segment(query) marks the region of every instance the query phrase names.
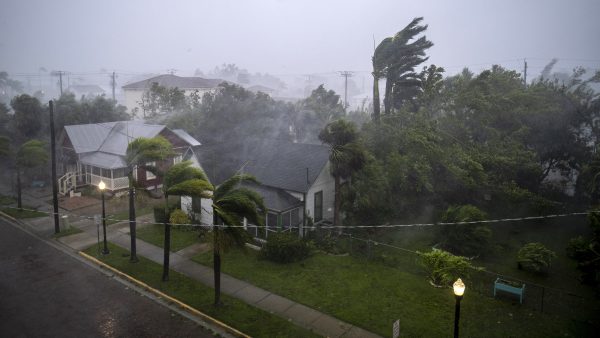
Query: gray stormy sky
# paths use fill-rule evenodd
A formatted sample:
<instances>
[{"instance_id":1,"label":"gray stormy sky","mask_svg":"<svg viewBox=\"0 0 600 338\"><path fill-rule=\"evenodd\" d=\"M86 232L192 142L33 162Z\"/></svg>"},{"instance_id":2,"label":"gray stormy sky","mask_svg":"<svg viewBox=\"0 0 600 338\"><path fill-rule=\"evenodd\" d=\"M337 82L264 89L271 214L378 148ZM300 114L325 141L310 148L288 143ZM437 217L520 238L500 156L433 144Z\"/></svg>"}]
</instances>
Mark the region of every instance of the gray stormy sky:
<instances>
[{"instance_id":1,"label":"gray stormy sky","mask_svg":"<svg viewBox=\"0 0 600 338\"><path fill-rule=\"evenodd\" d=\"M522 59L528 57L532 74L554 57L560 58L562 67L569 69L578 64L596 69L600 68L600 21L596 18L600 10L600 0L553 1L548 0L456 1L387 1L366 0L314 1L268 0L244 1L222 0L170 1L0 0L0 71L35 73L42 66L49 70L96 72L102 68L124 72L152 72L163 73L172 68L178 70L177 74L189 75L197 68L207 71L222 63L233 63L252 72L269 72L273 74L303 74L344 70L369 71L374 35L377 42L401 29L414 17L423 16L429 27L425 35L436 44L429 52L430 62L443 66L452 74L467 66L476 70L497 62L514 69L522 69Z\"/></svg>"}]
</instances>

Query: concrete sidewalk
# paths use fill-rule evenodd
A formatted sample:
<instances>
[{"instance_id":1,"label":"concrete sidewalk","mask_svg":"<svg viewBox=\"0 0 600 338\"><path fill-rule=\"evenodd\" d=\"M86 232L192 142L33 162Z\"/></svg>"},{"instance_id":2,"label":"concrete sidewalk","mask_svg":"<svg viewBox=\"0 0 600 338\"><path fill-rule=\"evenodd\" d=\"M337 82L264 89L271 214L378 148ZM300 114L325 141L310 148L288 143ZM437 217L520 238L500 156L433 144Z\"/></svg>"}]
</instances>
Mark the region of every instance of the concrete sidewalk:
<instances>
[{"instance_id":1,"label":"concrete sidewalk","mask_svg":"<svg viewBox=\"0 0 600 338\"><path fill-rule=\"evenodd\" d=\"M251 305L277 315L318 334L330 337L380 337L375 334L303 305L222 273L221 278L221 291L225 294L239 299ZM207 249L199 243L170 254L170 268L213 288L213 269L192 261L190 258L199 252ZM57 238L58 241L76 251L80 251L98 243L98 229L93 220L84 218L73 218L69 225L80 229L84 232L68 236ZM129 224L125 223L117 223L107 227L107 240L125 248L130 248ZM162 265L163 261L163 249L136 238L137 254ZM42 236L49 237L53 234L53 220L48 216L35 219L21 219ZM50 210L50 206L44 201L28 196L28 200L46 205L39 210ZM141 222L149 220L147 216L138 216L138 228L146 225ZM100 227L100 241L102 238L102 231Z\"/></svg>"}]
</instances>

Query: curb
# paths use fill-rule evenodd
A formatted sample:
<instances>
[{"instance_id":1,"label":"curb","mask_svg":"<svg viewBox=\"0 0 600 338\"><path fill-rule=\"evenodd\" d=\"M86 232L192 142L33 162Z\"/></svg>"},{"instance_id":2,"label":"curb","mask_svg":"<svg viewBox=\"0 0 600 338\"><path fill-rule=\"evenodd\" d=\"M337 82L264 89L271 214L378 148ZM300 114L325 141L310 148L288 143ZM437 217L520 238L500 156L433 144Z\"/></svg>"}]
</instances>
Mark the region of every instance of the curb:
<instances>
[{"instance_id":1,"label":"curb","mask_svg":"<svg viewBox=\"0 0 600 338\"><path fill-rule=\"evenodd\" d=\"M204 320L222 328L222 329L236 337L247 338L252 337L206 314L158 290L153 288L145 283L136 279L135 278L116 269L85 253L79 250L78 254L88 260L110 271L148 291L177 305L182 309L203 319Z\"/></svg>"}]
</instances>

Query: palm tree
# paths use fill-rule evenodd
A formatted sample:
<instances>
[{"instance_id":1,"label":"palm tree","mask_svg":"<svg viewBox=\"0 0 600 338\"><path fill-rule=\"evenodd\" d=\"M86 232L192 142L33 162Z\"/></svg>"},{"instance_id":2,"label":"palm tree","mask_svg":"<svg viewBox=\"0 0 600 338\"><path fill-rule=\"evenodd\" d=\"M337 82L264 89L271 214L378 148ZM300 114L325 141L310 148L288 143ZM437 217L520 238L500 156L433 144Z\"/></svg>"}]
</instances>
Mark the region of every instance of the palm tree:
<instances>
[{"instance_id":1,"label":"palm tree","mask_svg":"<svg viewBox=\"0 0 600 338\"><path fill-rule=\"evenodd\" d=\"M337 120L328 124L319 134L319 139L330 146L330 158L331 166L330 170L335 182L334 215L334 226L340 226L340 219L339 215L341 207L341 199L340 195L341 179L348 179L356 171L360 170L364 165L366 161L366 152L362 145L358 141L358 133L354 124L345 120Z\"/></svg>"},{"instance_id":2,"label":"palm tree","mask_svg":"<svg viewBox=\"0 0 600 338\"><path fill-rule=\"evenodd\" d=\"M374 83L374 103L373 120L378 121L380 116L379 101L379 95L378 80L384 77L386 78L386 90L384 101L385 113L389 115L394 107L399 108L404 101L415 96L419 89L420 85L419 74L415 72L414 68L428 59L425 55L425 50L433 46L432 42L428 40L423 36L414 41L409 43L417 35L423 32L427 29L427 25L421 26L418 24L424 19L420 17L414 19L404 28L393 37L389 37L383 40L377 47L372 58Z\"/></svg>"},{"instance_id":3,"label":"palm tree","mask_svg":"<svg viewBox=\"0 0 600 338\"><path fill-rule=\"evenodd\" d=\"M215 298L214 302L215 306L220 305L220 289L221 255L222 251L231 245L244 247L248 235L240 226L244 218L258 226L262 226L264 222L263 216L266 211L262 197L257 193L247 188L239 187L240 183L249 182L258 183L254 177L246 174L236 174L225 181L214 190L212 207L213 211L213 262L214 276Z\"/></svg>"},{"instance_id":4,"label":"palm tree","mask_svg":"<svg viewBox=\"0 0 600 338\"><path fill-rule=\"evenodd\" d=\"M134 139L127 147L126 156L126 161L128 168L129 190L129 218L131 242L131 248L130 261L134 263L138 261L136 250L136 221L135 206L134 187L135 183L133 173L138 167L153 173L158 173L157 167L149 164L151 162L162 161L174 155L171 143L162 136L158 136L153 138L146 138L142 137Z\"/></svg>"},{"instance_id":5,"label":"palm tree","mask_svg":"<svg viewBox=\"0 0 600 338\"><path fill-rule=\"evenodd\" d=\"M47 163L48 159L48 152L45 148L44 142L37 140L30 140L21 145L17 152L16 157L17 189L17 204L18 208L22 208L22 197L21 176L21 172L27 168L33 168Z\"/></svg>"},{"instance_id":6,"label":"palm tree","mask_svg":"<svg viewBox=\"0 0 600 338\"><path fill-rule=\"evenodd\" d=\"M165 199L165 214L169 215L168 196L171 195L186 196L204 198L208 199L212 197L213 186L209 182L204 172L200 169L191 166L193 162L185 161L174 165L167 171L164 177L163 187ZM169 277L169 261L170 247L171 225L168 220L165 224L164 248L163 281L167 281Z\"/></svg>"}]
</instances>

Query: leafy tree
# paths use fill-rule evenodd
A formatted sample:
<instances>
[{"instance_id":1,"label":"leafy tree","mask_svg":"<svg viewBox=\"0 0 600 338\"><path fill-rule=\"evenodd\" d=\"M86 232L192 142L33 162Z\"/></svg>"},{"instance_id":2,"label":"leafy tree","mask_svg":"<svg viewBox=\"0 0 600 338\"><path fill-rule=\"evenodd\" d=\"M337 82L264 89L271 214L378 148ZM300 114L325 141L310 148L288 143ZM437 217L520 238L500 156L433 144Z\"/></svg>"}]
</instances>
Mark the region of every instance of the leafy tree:
<instances>
[{"instance_id":1,"label":"leafy tree","mask_svg":"<svg viewBox=\"0 0 600 338\"><path fill-rule=\"evenodd\" d=\"M452 252L457 254L470 255L480 254L487 247L492 234L491 229L485 225L477 224L451 224L447 225L443 225L439 236L443 247L448 249ZM441 217L442 222L446 223L484 221L487 217L486 213L471 205L464 205L460 206L450 206Z\"/></svg>"},{"instance_id":2,"label":"leafy tree","mask_svg":"<svg viewBox=\"0 0 600 338\"><path fill-rule=\"evenodd\" d=\"M339 214L341 207L341 180L350 178L353 173L361 169L365 164L367 157L365 149L358 141L358 133L353 123L341 119L330 123L323 129L319 135L319 139L324 143L328 144L330 148L330 161L331 165L330 170L335 182L334 221L335 226L341 225Z\"/></svg>"},{"instance_id":3,"label":"leafy tree","mask_svg":"<svg viewBox=\"0 0 600 338\"><path fill-rule=\"evenodd\" d=\"M0 136L0 157L5 158L9 157L10 153L10 139L4 136Z\"/></svg>"},{"instance_id":4,"label":"leafy tree","mask_svg":"<svg viewBox=\"0 0 600 338\"><path fill-rule=\"evenodd\" d=\"M23 93L23 86L21 82L10 78L8 73L4 71L0 71L0 103L8 103L14 93Z\"/></svg>"},{"instance_id":5,"label":"leafy tree","mask_svg":"<svg viewBox=\"0 0 600 338\"><path fill-rule=\"evenodd\" d=\"M421 265L424 267L431 283L435 286L449 286L458 278L464 278L470 274L471 270L484 270L480 268L473 267L469 260L465 257L460 256L456 256L447 251L436 249L432 249L432 251L424 253L419 252Z\"/></svg>"},{"instance_id":6,"label":"leafy tree","mask_svg":"<svg viewBox=\"0 0 600 338\"><path fill-rule=\"evenodd\" d=\"M126 153L126 161L128 169L129 191L129 218L131 242L131 250L130 262L138 262L136 250L136 226L135 199L134 195L135 191L135 184L133 172L139 168L156 174L158 171L157 167L147 164L151 162L163 161L172 156L173 152L171 143L162 136L158 136L153 138L147 138L141 137L135 139L129 143Z\"/></svg>"},{"instance_id":7,"label":"leafy tree","mask_svg":"<svg viewBox=\"0 0 600 338\"><path fill-rule=\"evenodd\" d=\"M336 94L334 90L327 90L322 84L315 88L307 98L298 102L297 106L298 110L293 117L291 123L295 137L298 140L311 142L316 140L319 132L329 123L344 116L345 110L341 101L340 96Z\"/></svg>"},{"instance_id":8,"label":"leafy tree","mask_svg":"<svg viewBox=\"0 0 600 338\"><path fill-rule=\"evenodd\" d=\"M393 108L398 109L407 102L412 100L417 96L420 91L420 81L419 74L414 71L414 68L429 59L425 56L425 50L433 46L432 42L427 40L425 36L420 37L413 41L418 35L427 29L427 25L422 26L418 24L424 19L420 17L414 19L404 28L393 37L389 37L385 39L378 45L372 58L374 82L374 112L373 117L375 121L379 120L379 92L378 87L379 79L385 77L386 79L386 87L384 103L385 107L385 113L390 114Z\"/></svg>"},{"instance_id":9,"label":"leafy tree","mask_svg":"<svg viewBox=\"0 0 600 338\"><path fill-rule=\"evenodd\" d=\"M243 175L235 175L226 180L214 190L212 208L213 206L213 260L215 295L215 305L221 305L220 295L221 252L232 245L243 247L245 245L248 234L240 226L244 218L258 226L262 226L264 222L263 216L266 211L262 197L256 192L244 187L240 187L239 184L244 183L258 183L253 176L241 174Z\"/></svg>"},{"instance_id":10,"label":"leafy tree","mask_svg":"<svg viewBox=\"0 0 600 338\"><path fill-rule=\"evenodd\" d=\"M149 117L151 118L163 113L169 113L186 109L188 107L184 90L180 90L178 87L171 88L160 85L155 81L148 90L143 93L141 100L139 103L144 114L144 118Z\"/></svg>"},{"instance_id":11,"label":"leafy tree","mask_svg":"<svg viewBox=\"0 0 600 338\"><path fill-rule=\"evenodd\" d=\"M14 111L14 116L16 128L22 137L26 138L32 138L39 134L40 130L44 124L43 123L44 120L42 116L43 112L43 109L40 103L37 99L26 94L22 94L13 98L11 101L11 105Z\"/></svg>"},{"instance_id":12,"label":"leafy tree","mask_svg":"<svg viewBox=\"0 0 600 338\"><path fill-rule=\"evenodd\" d=\"M546 271L550 266L552 259L556 257L556 254L552 251L546 248L543 244L535 242L536 243L528 243L523 246L519 251L517 256L517 260L519 269L524 268L536 272L541 272Z\"/></svg>"},{"instance_id":13,"label":"leafy tree","mask_svg":"<svg viewBox=\"0 0 600 338\"><path fill-rule=\"evenodd\" d=\"M165 213L169 213L168 199L169 195L186 196L200 198L211 198L213 194L209 193L214 189L208 180L205 174L201 169L193 167L191 161L184 161L171 166L164 176L163 189L165 197ZM169 266L170 240L171 234L171 224L165 222L164 250L163 281L168 280ZM175 222L173 218L175 214L171 213L170 223L176 223L183 224L179 219Z\"/></svg>"},{"instance_id":14,"label":"leafy tree","mask_svg":"<svg viewBox=\"0 0 600 338\"><path fill-rule=\"evenodd\" d=\"M18 208L22 208L22 197L21 176L23 171L27 169L36 167L47 163L48 159L48 152L43 142L38 140L30 140L20 146L16 154L16 158L17 188L17 200Z\"/></svg>"}]
</instances>

